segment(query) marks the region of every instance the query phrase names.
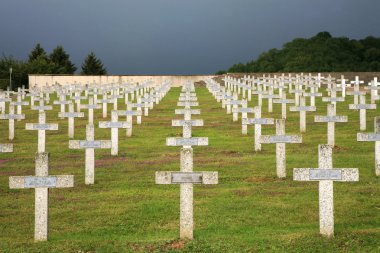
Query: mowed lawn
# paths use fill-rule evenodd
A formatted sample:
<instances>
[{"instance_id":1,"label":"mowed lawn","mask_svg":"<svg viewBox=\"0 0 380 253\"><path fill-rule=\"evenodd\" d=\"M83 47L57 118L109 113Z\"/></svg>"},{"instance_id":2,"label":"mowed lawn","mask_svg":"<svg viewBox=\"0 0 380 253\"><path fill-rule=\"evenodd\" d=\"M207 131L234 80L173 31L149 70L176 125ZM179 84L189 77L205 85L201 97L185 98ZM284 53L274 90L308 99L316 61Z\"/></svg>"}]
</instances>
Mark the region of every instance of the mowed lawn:
<instances>
[{"instance_id":1,"label":"mowed lawn","mask_svg":"<svg viewBox=\"0 0 380 253\"><path fill-rule=\"evenodd\" d=\"M359 130L359 111L348 110L348 104L353 102L353 97L347 97L346 102L338 104L337 115L348 115L349 123L336 123L336 146L333 152L333 164L335 168L360 168L360 182L334 182L335 237L331 240L319 236L318 199L318 182L296 182L292 180L292 168L318 167L318 144L327 144L327 123L313 123L314 115L326 115L326 103L317 98L317 113L307 113L307 131L303 136L303 144L286 144L287 179L276 179L275 144L263 144L261 152L253 152L253 126L248 126L248 136L241 135L241 120L232 123L232 116L225 112L203 85L196 89L202 115L192 117L204 120L204 127L193 127L193 137L209 137L209 147L194 147L194 171L219 171L219 184L210 186L195 185L194 190L194 213L195 225L193 241L179 241L179 185L155 185L155 171L179 170L179 147L166 147L165 142L166 137L181 136L182 127L171 127L171 120L181 116L174 113L181 88L172 88L159 105L149 112L149 117L143 117L142 125L134 125L132 138L127 138L124 129L119 131L119 156L111 157L110 150L96 150L95 184L90 186L84 184L84 150L68 150L67 119L61 120L57 117L59 106L54 106L54 110L47 112L47 122L59 122L59 131L51 131L46 133L47 143L46 149L50 154L50 175L75 174L75 187L66 189L50 189L49 194L49 242L34 243L34 189L10 190L8 186L8 176L34 175L34 159L37 148L37 131L25 131L25 122L38 122L37 112L25 108L26 120L16 123L14 153L0 153L0 252L200 252L380 252L380 178L374 175L374 142L356 142L356 134ZM299 113L289 111L285 129L288 134L299 134ZM95 115L95 139L110 139L110 129L98 129L98 121L102 121L101 110L96 110ZM75 139L84 139L87 118L75 120ZM263 100L262 117L281 118L281 105L274 104L274 113L268 114L266 100ZM367 132L374 132L373 119L375 115L380 116L380 103L378 109L367 111ZM8 143L8 121L2 120L0 124L0 143ZM275 125L262 127L262 134L275 134ZM255 95L250 107L258 103ZM125 108L120 99L119 109Z\"/></svg>"}]
</instances>

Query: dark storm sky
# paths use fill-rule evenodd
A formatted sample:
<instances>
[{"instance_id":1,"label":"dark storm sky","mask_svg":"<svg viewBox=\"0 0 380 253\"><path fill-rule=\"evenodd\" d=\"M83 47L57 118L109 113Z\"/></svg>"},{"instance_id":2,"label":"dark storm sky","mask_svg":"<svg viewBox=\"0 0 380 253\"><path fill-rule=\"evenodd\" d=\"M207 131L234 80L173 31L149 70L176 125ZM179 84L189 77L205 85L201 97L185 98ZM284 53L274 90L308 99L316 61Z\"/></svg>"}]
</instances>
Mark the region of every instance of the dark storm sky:
<instances>
[{"instance_id":1,"label":"dark storm sky","mask_svg":"<svg viewBox=\"0 0 380 253\"><path fill-rule=\"evenodd\" d=\"M310 37L321 31L328 31L334 36L345 36L358 39L369 35L380 36L380 0L199 0L59 0L0 0L0 53L10 54L23 60L38 41L49 52L58 44L62 45L70 55L74 63L79 67L83 59L90 51L94 51L103 61L109 72L113 74L200 74L213 73L221 69L225 69L237 62L245 62L257 57L260 53L274 47L278 47L296 37Z\"/></svg>"}]
</instances>

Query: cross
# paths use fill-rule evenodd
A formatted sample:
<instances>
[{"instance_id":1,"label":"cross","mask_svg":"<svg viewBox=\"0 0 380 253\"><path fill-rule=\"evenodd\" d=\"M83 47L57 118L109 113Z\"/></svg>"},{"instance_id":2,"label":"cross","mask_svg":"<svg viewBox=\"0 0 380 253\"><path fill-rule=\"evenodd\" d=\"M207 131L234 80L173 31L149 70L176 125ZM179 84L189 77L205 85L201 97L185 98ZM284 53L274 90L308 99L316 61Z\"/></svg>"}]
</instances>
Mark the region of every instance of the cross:
<instances>
[{"instance_id":1,"label":"cross","mask_svg":"<svg viewBox=\"0 0 380 253\"><path fill-rule=\"evenodd\" d=\"M153 104L154 100L153 98L148 96L148 94L144 94L147 95L142 99L141 100L142 103L145 103L144 112L144 116L148 116L149 114L149 109L153 109Z\"/></svg>"},{"instance_id":2,"label":"cross","mask_svg":"<svg viewBox=\"0 0 380 253\"><path fill-rule=\"evenodd\" d=\"M333 104L328 104L327 107L327 116L315 116L314 118L314 122L327 122L328 126L327 131L328 129L328 145L335 146L335 123L338 122L348 122L348 120L347 116L336 116L336 112L335 105Z\"/></svg>"},{"instance_id":3,"label":"cross","mask_svg":"<svg viewBox=\"0 0 380 253\"><path fill-rule=\"evenodd\" d=\"M273 86L270 86L269 93L262 96L263 98L267 98L268 100L268 111L269 113L273 112L273 99L277 99L281 97L280 96L276 94L273 94Z\"/></svg>"},{"instance_id":4,"label":"cross","mask_svg":"<svg viewBox=\"0 0 380 253\"><path fill-rule=\"evenodd\" d=\"M60 112L63 113L65 112L65 105L73 103L70 101L66 100L66 95L62 94L61 95L59 100L53 101L53 104L58 105L60 105Z\"/></svg>"},{"instance_id":5,"label":"cross","mask_svg":"<svg viewBox=\"0 0 380 253\"><path fill-rule=\"evenodd\" d=\"M332 146L328 145L319 145L318 148L319 157L318 162L319 168L294 168L293 173L293 180L298 181L319 181L319 215L320 233L324 236L329 237L333 237L334 233L334 216L333 211L334 207L333 202L333 181L350 182L355 181L359 181L359 172L357 168L333 168L332 157Z\"/></svg>"},{"instance_id":6,"label":"cross","mask_svg":"<svg viewBox=\"0 0 380 253\"><path fill-rule=\"evenodd\" d=\"M112 103L113 101L109 99L107 99L107 95L105 92L103 95L103 99L98 99L97 101L98 103L102 103L102 110L103 108L102 114L103 118L106 118L107 116L107 111L108 111L107 107L108 103Z\"/></svg>"},{"instance_id":7,"label":"cross","mask_svg":"<svg viewBox=\"0 0 380 253\"><path fill-rule=\"evenodd\" d=\"M257 90L252 92L254 94L258 95L258 106L262 107L260 106L262 106L262 101L263 95L267 94L267 91L263 91L261 85L258 85L258 89Z\"/></svg>"},{"instance_id":8,"label":"cross","mask_svg":"<svg viewBox=\"0 0 380 253\"><path fill-rule=\"evenodd\" d=\"M64 175L52 176L48 174L49 164L49 153L42 152L36 154L35 163L35 176L13 176L9 177L9 185L10 189L18 189L35 188L35 228L34 237L35 241L46 241L48 238L48 188L69 188L74 187L74 175Z\"/></svg>"},{"instance_id":9,"label":"cross","mask_svg":"<svg viewBox=\"0 0 380 253\"><path fill-rule=\"evenodd\" d=\"M355 79L355 81L351 81L352 84L354 84L354 91L349 91L348 90L347 95L354 95L354 104L358 104L358 96L360 95L364 95L362 94L366 92L360 91L360 84L364 83L363 81L359 81L359 76L356 76Z\"/></svg>"},{"instance_id":10,"label":"cross","mask_svg":"<svg viewBox=\"0 0 380 253\"><path fill-rule=\"evenodd\" d=\"M300 99L300 106L292 106L290 107L290 111L298 111L300 115L300 132L306 132L306 112L309 111L316 111L316 107L314 106L305 106L305 98L306 97L302 96L298 99Z\"/></svg>"},{"instance_id":11,"label":"cross","mask_svg":"<svg viewBox=\"0 0 380 253\"><path fill-rule=\"evenodd\" d=\"M83 109L88 109L88 121L89 119L88 123L90 124L93 124L93 115L94 109L99 109L102 107L98 104L95 104L92 97L89 98L89 103L86 105L80 105L80 108Z\"/></svg>"},{"instance_id":12,"label":"cross","mask_svg":"<svg viewBox=\"0 0 380 253\"><path fill-rule=\"evenodd\" d=\"M83 100L87 98L86 96L82 96L80 95L81 91L78 91L74 93L76 94L71 98L75 101L75 102L77 105L77 110L79 113L82 107L81 106L81 100Z\"/></svg>"},{"instance_id":13,"label":"cross","mask_svg":"<svg viewBox=\"0 0 380 253\"><path fill-rule=\"evenodd\" d=\"M9 104L9 114L0 114L0 119L7 120L9 120L9 140L13 140L14 138L15 132L14 123L15 119L25 119L25 115L23 114L15 114L14 106L13 104Z\"/></svg>"},{"instance_id":14,"label":"cross","mask_svg":"<svg viewBox=\"0 0 380 253\"><path fill-rule=\"evenodd\" d=\"M180 239L193 239L193 184L218 184L218 172L193 172L193 150L191 146L208 146L208 137L188 138L173 138L169 137L166 141L167 146L184 146L181 149L180 168L180 172L172 171L160 171L156 172L155 177L156 184L180 184Z\"/></svg>"},{"instance_id":15,"label":"cross","mask_svg":"<svg viewBox=\"0 0 380 253\"><path fill-rule=\"evenodd\" d=\"M373 104L379 99L378 94L378 90L380 90L380 87L378 86L377 77L375 77L373 81L370 82L369 86L364 87L364 89L369 90L370 90L371 103Z\"/></svg>"},{"instance_id":16,"label":"cross","mask_svg":"<svg viewBox=\"0 0 380 253\"><path fill-rule=\"evenodd\" d=\"M0 153L9 153L13 152L13 144L0 144Z\"/></svg>"},{"instance_id":17,"label":"cross","mask_svg":"<svg viewBox=\"0 0 380 253\"><path fill-rule=\"evenodd\" d=\"M191 120L191 115L198 115L200 114L200 110L198 109L192 109L186 108L184 109L175 109L175 114L183 114L184 116L184 120Z\"/></svg>"},{"instance_id":18,"label":"cross","mask_svg":"<svg viewBox=\"0 0 380 253\"><path fill-rule=\"evenodd\" d=\"M288 99L286 98L286 94L285 92L281 95L283 96L279 99L274 99L272 103L281 104L282 118L282 119L286 119L287 115L287 104L294 104L294 99Z\"/></svg>"},{"instance_id":19,"label":"cross","mask_svg":"<svg viewBox=\"0 0 380 253\"><path fill-rule=\"evenodd\" d=\"M232 109L233 113L241 113L242 115L242 121L243 123L244 119L247 119L248 117L248 113L254 113L255 111L255 109L253 108L248 108L247 101L248 100L242 100L241 103L242 107L240 108L234 108ZM244 124L242 123L242 133L243 135L247 135L247 124Z\"/></svg>"},{"instance_id":20,"label":"cross","mask_svg":"<svg viewBox=\"0 0 380 253\"><path fill-rule=\"evenodd\" d=\"M260 138L260 142L263 143L270 143L268 144L275 143L276 145L276 165L277 177L280 178L285 178L286 176L286 143L302 143L302 136L300 135L285 135L285 120L283 119L276 119L276 135L272 136L266 135L262 135Z\"/></svg>"},{"instance_id":21,"label":"cross","mask_svg":"<svg viewBox=\"0 0 380 253\"><path fill-rule=\"evenodd\" d=\"M126 123L128 122L119 122L118 119L118 111L114 110L111 113L111 121L103 121L99 122L99 128L110 128L111 130L111 155L116 156L118 155L118 134L119 128L130 128L131 124Z\"/></svg>"},{"instance_id":22,"label":"cross","mask_svg":"<svg viewBox=\"0 0 380 253\"><path fill-rule=\"evenodd\" d=\"M376 109L376 104L366 104L366 100L365 95L360 95L360 104L349 104L349 109L354 110L359 110L360 125L360 129L361 131L365 131L366 129L366 110L372 109Z\"/></svg>"},{"instance_id":23,"label":"cross","mask_svg":"<svg viewBox=\"0 0 380 253\"><path fill-rule=\"evenodd\" d=\"M371 141L375 142L375 170L376 176L380 176L380 117L375 117L374 120L374 133L357 133L357 141Z\"/></svg>"},{"instance_id":24,"label":"cross","mask_svg":"<svg viewBox=\"0 0 380 253\"><path fill-rule=\"evenodd\" d=\"M17 97L17 102L11 102L11 104L17 106L17 114L20 115L22 114L22 106L25 105L29 105L29 103L24 101L22 101L22 99L21 94L18 94ZM18 118L17 121L20 121L21 119L22 118Z\"/></svg>"},{"instance_id":25,"label":"cross","mask_svg":"<svg viewBox=\"0 0 380 253\"><path fill-rule=\"evenodd\" d=\"M228 102L230 103L226 105L232 105L233 122L239 121L238 120L238 113L236 109L238 109L238 106L242 104L242 100L238 100L237 95L238 94L234 93L233 99Z\"/></svg>"},{"instance_id":26,"label":"cross","mask_svg":"<svg viewBox=\"0 0 380 253\"><path fill-rule=\"evenodd\" d=\"M260 140L261 134L261 125L265 125L274 124L274 119L272 118L261 118L261 107L259 106L255 106L257 107L254 107L255 114L255 118L250 118L244 119L242 120L242 124L246 125L250 125L254 124L255 133L254 142L254 150L256 151L260 151L261 149L261 144Z\"/></svg>"},{"instance_id":27,"label":"cross","mask_svg":"<svg viewBox=\"0 0 380 253\"><path fill-rule=\"evenodd\" d=\"M182 126L183 128L183 138L191 138L192 134L192 126L203 126L203 120L197 119L199 120L172 120L172 126Z\"/></svg>"},{"instance_id":28,"label":"cross","mask_svg":"<svg viewBox=\"0 0 380 253\"><path fill-rule=\"evenodd\" d=\"M136 109L139 113L139 115L137 115L136 119L136 123L139 124L141 124L142 116L141 118L142 112L142 108L145 108L146 106L146 104L141 102L141 97L137 97L137 103L134 103L133 102L132 107L138 108Z\"/></svg>"},{"instance_id":29,"label":"cross","mask_svg":"<svg viewBox=\"0 0 380 253\"><path fill-rule=\"evenodd\" d=\"M94 184L95 170L94 172L95 158L94 149L111 149L112 145L110 140L94 140L94 125L88 124L86 127L86 140L69 140L69 149L85 149L85 184Z\"/></svg>"},{"instance_id":30,"label":"cross","mask_svg":"<svg viewBox=\"0 0 380 253\"><path fill-rule=\"evenodd\" d=\"M1 114L5 114L6 110L6 102L10 102L12 100L6 96L6 93L0 93L0 108Z\"/></svg>"},{"instance_id":31,"label":"cross","mask_svg":"<svg viewBox=\"0 0 380 253\"><path fill-rule=\"evenodd\" d=\"M55 123L51 124L46 124L46 113L42 111L40 111L39 114L39 122L37 123L26 123L25 128L27 130L38 130L38 152L45 152L45 131L50 130L58 130L58 124Z\"/></svg>"},{"instance_id":32,"label":"cross","mask_svg":"<svg viewBox=\"0 0 380 253\"><path fill-rule=\"evenodd\" d=\"M45 111L46 110L52 110L52 106L48 105L44 105L44 100L42 99L40 100L39 101L40 105L38 106L34 106L36 105L31 106L31 110Z\"/></svg>"},{"instance_id":33,"label":"cross","mask_svg":"<svg viewBox=\"0 0 380 253\"><path fill-rule=\"evenodd\" d=\"M126 135L127 137L131 137L132 136L133 120L132 116L141 116L142 112L140 111L133 111L132 109L132 105L131 103L127 103L127 110L123 111L124 110L119 110L118 112L118 116L126 116L126 123L131 127L127 127L126 130Z\"/></svg>"},{"instance_id":34,"label":"cross","mask_svg":"<svg viewBox=\"0 0 380 253\"><path fill-rule=\"evenodd\" d=\"M82 112L75 112L74 109L74 104L70 103L69 106L69 111L67 112L61 112L59 113L59 117L63 118L67 117L68 119L68 137L70 138L74 138L74 119L77 118L82 118L84 117L84 113Z\"/></svg>"}]
</instances>

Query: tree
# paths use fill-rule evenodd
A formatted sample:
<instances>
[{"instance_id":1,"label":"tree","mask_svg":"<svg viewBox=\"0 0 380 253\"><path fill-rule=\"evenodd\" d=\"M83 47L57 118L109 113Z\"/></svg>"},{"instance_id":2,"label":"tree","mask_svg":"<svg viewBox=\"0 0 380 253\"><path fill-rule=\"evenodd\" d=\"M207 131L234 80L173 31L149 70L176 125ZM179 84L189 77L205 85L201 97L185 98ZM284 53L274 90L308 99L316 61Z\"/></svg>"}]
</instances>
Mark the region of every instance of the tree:
<instances>
[{"instance_id":1,"label":"tree","mask_svg":"<svg viewBox=\"0 0 380 253\"><path fill-rule=\"evenodd\" d=\"M53 71L54 74L73 74L76 70L77 69L74 64L70 61L69 57L71 57L65 51L61 45L58 45L49 56L51 62L55 64L55 67Z\"/></svg>"},{"instance_id":2,"label":"tree","mask_svg":"<svg viewBox=\"0 0 380 253\"><path fill-rule=\"evenodd\" d=\"M11 56L7 56L3 54L1 58L0 59L0 89L7 89L5 88L9 86L9 69L12 68L12 86L13 90L15 90L23 85L27 87L28 83L28 79L27 64L23 61L18 60L14 58Z\"/></svg>"},{"instance_id":3,"label":"tree","mask_svg":"<svg viewBox=\"0 0 380 253\"><path fill-rule=\"evenodd\" d=\"M34 49L30 52L29 56L29 60L28 61L30 62L37 59L38 58L43 58L47 60L48 59L47 55L45 51L41 46L40 43L37 43Z\"/></svg>"},{"instance_id":4,"label":"tree","mask_svg":"<svg viewBox=\"0 0 380 253\"><path fill-rule=\"evenodd\" d=\"M297 38L290 42L284 44L281 49L272 49L263 53L257 59L243 64L241 63L233 65L227 72L326 72L349 71L380 71L380 38L376 38L371 36L365 38L361 40L351 40L345 37L332 37L329 32L321 32L308 39L301 38Z\"/></svg>"},{"instance_id":5,"label":"tree","mask_svg":"<svg viewBox=\"0 0 380 253\"><path fill-rule=\"evenodd\" d=\"M93 52L90 52L87 56L82 64L81 68L82 68L81 74L88 75L106 75L107 73L106 67L105 69L100 59L99 60Z\"/></svg>"}]
</instances>

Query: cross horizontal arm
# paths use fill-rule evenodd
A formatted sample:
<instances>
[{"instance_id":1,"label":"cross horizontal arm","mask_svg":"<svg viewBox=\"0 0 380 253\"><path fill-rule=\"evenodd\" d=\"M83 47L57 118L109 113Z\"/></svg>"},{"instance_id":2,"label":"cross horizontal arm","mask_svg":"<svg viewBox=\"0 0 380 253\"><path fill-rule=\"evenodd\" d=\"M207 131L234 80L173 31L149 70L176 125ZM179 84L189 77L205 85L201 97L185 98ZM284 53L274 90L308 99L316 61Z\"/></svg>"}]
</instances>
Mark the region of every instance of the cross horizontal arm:
<instances>
[{"instance_id":1,"label":"cross horizontal arm","mask_svg":"<svg viewBox=\"0 0 380 253\"><path fill-rule=\"evenodd\" d=\"M156 184L179 184L183 183L204 184L218 184L218 172L186 172L166 171L160 171L155 173L155 180Z\"/></svg>"},{"instance_id":2,"label":"cross horizontal arm","mask_svg":"<svg viewBox=\"0 0 380 253\"><path fill-rule=\"evenodd\" d=\"M48 176L44 177L30 176L13 176L9 177L9 185L10 189L36 188L66 188L73 187L74 185L74 176L72 175L61 175L57 176Z\"/></svg>"}]
</instances>

